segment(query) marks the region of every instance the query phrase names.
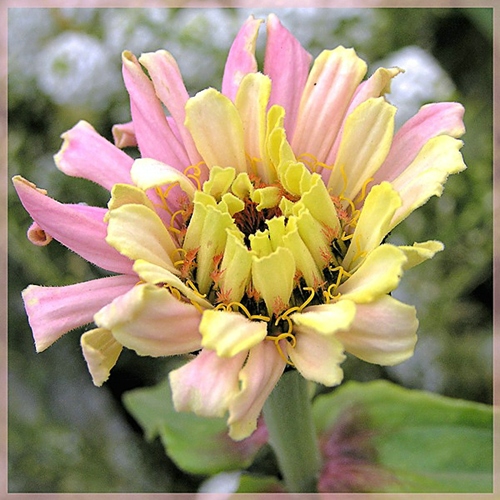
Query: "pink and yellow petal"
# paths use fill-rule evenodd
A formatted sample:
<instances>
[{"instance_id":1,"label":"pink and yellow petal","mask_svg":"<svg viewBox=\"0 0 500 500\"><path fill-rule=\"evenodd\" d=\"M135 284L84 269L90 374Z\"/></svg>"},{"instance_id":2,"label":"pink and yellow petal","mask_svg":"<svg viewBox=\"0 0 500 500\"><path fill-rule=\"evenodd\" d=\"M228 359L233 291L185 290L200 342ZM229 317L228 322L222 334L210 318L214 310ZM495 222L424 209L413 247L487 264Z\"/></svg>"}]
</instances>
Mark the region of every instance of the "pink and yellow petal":
<instances>
[{"instance_id":1,"label":"pink and yellow petal","mask_svg":"<svg viewBox=\"0 0 500 500\"><path fill-rule=\"evenodd\" d=\"M344 332L338 332L337 337L343 344L346 350L361 359L368 362L383 365L394 365L404 361L412 356L417 339L416 333L418 326L415 308L400 302L387 295L381 297L377 300L368 304L356 304L356 316L350 329Z\"/></svg>"},{"instance_id":2,"label":"pink and yellow petal","mask_svg":"<svg viewBox=\"0 0 500 500\"><path fill-rule=\"evenodd\" d=\"M445 135L455 138L459 138L466 132L463 121L464 109L461 104L452 102L425 104L417 114L408 120L395 135L391 149L384 163L374 176L376 183L386 180L391 181L404 172L408 166L412 163L426 143L432 138Z\"/></svg>"},{"instance_id":3,"label":"pink and yellow petal","mask_svg":"<svg viewBox=\"0 0 500 500\"><path fill-rule=\"evenodd\" d=\"M232 400L239 393L239 373L247 357L248 352L242 352L230 358L220 358L214 351L203 349L196 357L181 367L170 372L169 377L172 393L173 404L177 411L191 411L200 416L213 417L221 417L225 415Z\"/></svg>"},{"instance_id":4,"label":"pink and yellow petal","mask_svg":"<svg viewBox=\"0 0 500 500\"><path fill-rule=\"evenodd\" d=\"M203 314L199 329L202 337L202 346L216 352L219 357L232 357L241 352L247 351L263 340L267 335L267 323L263 321L257 321L251 320L242 315L240 311L206 310Z\"/></svg>"},{"instance_id":5,"label":"pink and yellow petal","mask_svg":"<svg viewBox=\"0 0 500 500\"><path fill-rule=\"evenodd\" d=\"M84 121L79 121L73 128L62 134L63 144L60 150L54 157L56 166L68 176L84 178L94 182L110 190L115 183L131 183L129 172L132 164L132 159L103 137L99 135L91 125ZM100 152L97 156L96 151Z\"/></svg>"},{"instance_id":6,"label":"pink and yellow petal","mask_svg":"<svg viewBox=\"0 0 500 500\"><path fill-rule=\"evenodd\" d=\"M403 202L394 215L390 225L391 230L415 210L424 204L433 196L441 196L448 176L463 171L466 167L460 150L463 145L462 141L443 135L429 140L420 151L415 160L391 183L400 195Z\"/></svg>"},{"instance_id":7,"label":"pink and yellow petal","mask_svg":"<svg viewBox=\"0 0 500 500\"><path fill-rule=\"evenodd\" d=\"M246 74L256 72L257 70L257 62L255 56L256 41L258 33L262 20L249 16L239 31L231 47L226 62L222 82L222 93L231 100L234 101L238 89L242 79Z\"/></svg>"},{"instance_id":8,"label":"pink and yellow petal","mask_svg":"<svg viewBox=\"0 0 500 500\"><path fill-rule=\"evenodd\" d=\"M121 255L106 243L106 236L107 228L104 219L106 209L76 204L62 204L46 195L33 184L19 176L14 176L13 184L24 207L41 229L65 246L78 254L86 260L106 270L118 273L128 274L132 273L132 264L129 259Z\"/></svg>"},{"instance_id":9,"label":"pink and yellow petal","mask_svg":"<svg viewBox=\"0 0 500 500\"><path fill-rule=\"evenodd\" d=\"M81 337L81 348L94 384L100 387L109 377L110 371L115 365L122 350L122 345L116 341L110 331L102 328L97 328L84 333Z\"/></svg>"},{"instance_id":10,"label":"pink and yellow petal","mask_svg":"<svg viewBox=\"0 0 500 500\"><path fill-rule=\"evenodd\" d=\"M94 317L95 323L100 327L111 331L115 339L124 346L135 351L140 355L155 356L165 356L189 353L201 348L201 337L198 330L201 318L201 314L194 305L182 302L175 297L166 289L147 284L134 286L128 293L119 297L96 313Z\"/></svg>"},{"instance_id":11,"label":"pink and yellow petal","mask_svg":"<svg viewBox=\"0 0 500 500\"><path fill-rule=\"evenodd\" d=\"M328 155L333 145L342 123L350 101L356 89L366 72L366 63L357 56L353 49L348 49L340 46L333 50L324 51L315 59L304 89L300 102L296 126L291 144L296 155L307 154L311 155L320 162L324 162Z\"/></svg>"},{"instance_id":12,"label":"pink and yellow petal","mask_svg":"<svg viewBox=\"0 0 500 500\"><path fill-rule=\"evenodd\" d=\"M145 190L172 184L178 183L182 189L192 201L196 189L193 183L188 177L178 170L157 160L150 158L140 158L135 160L131 168L130 176L135 185L141 189Z\"/></svg>"},{"instance_id":13,"label":"pink and yellow petal","mask_svg":"<svg viewBox=\"0 0 500 500\"><path fill-rule=\"evenodd\" d=\"M297 331L296 342L295 346L287 345L287 352L291 361L304 378L324 385L330 387L340 384L343 378L343 370L339 367L345 359L344 348L341 342L334 336L327 336L316 333L314 330L306 328L299 328Z\"/></svg>"},{"instance_id":14,"label":"pink and yellow petal","mask_svg":"<svg viewBox=\"0 0 500 500\"><path fill-rule=\"evenodd\" d=\"M341 299L348 299L358 303L372 302L381 296L392 292L398 285L402 276L404 267L407 261L405 253L397 247L388 244L384 244L377 247L369 253L356 271L342 284L337 288L336 292L341 294Z\"/></svg>"},{"instance_id":15,"label":"pink and yellow petal","mask_svg":"<svg viewBox=\"0 0 500 500\"><path fill-rule=\"evenodd\" d=\"M257 427L257 421L266 400L281 376L286 364L273 342L266 341L258 344L250 350L247 361L238 376L239 389L229 402L229 416L228 421L230 438L239 441L251 435Z\"/></svg>"},{"instance_id":16,"label":"pink and yellow petal","mask_svg":"<svg viewBox=\"0 0 500 500\"><path fill-rule=\"evenodd\" d=\"M267 20L267 40L264 61L264 73L269 76L272 82L272 87L269 102L270 106L276 104L282 106L286 111L284 126L288 137L293 137L301 98L307 79L312 57L301 45L299 41L282 25L276 15L270 14Z\"/></svg>"},{"instance_id":17,"label":"pink and yellow petal","mask_svg":"<svg viewBox=\"0 0 500 500\"><path fill-rule=\"evenodd\" d=\"M113 276L67 286L55 287L45 287L34 285L28 286L22 293L25 307L33 335L37 352L43 351L67 332L92 322L94 314L111 301L132 289L137 282L137 276Z\"/></svg>"}]
</instances>

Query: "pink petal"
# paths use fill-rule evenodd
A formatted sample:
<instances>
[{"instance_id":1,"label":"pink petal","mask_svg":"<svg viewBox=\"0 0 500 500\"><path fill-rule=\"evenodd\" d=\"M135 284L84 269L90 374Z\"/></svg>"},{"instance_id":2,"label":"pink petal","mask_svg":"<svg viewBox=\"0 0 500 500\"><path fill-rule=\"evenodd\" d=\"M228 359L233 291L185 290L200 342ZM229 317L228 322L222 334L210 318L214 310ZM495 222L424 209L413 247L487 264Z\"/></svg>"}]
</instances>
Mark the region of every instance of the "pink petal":
<instances>
[{"instance_id":1,"label":"pink petal","mask_svg":"<svg viewBox=\"0 0 500 500\"><path fill-rule=\"evenodd\" d=\"M285 110L285 129L289 138L293 137L301 96L305 86L312 57L300 44L298 40L285 28L281 24L276 15L270 13L267 23L267 42L264 63L264 73L272 79L272 86L269 107L275 104L282 106Z\"/></svg>"},{"instance_id":2,"label":"pink petal","mask_svg":"<svg viewBox=\"0 0 500 500\"><path fill-rule=\"evenodd\" d=\"M331 51L324 51L315 59L301 98L296 127L291 144L294 153L299 157L303 154L311 155L320 162L324 162L333 145L341 126L350 101L357 87L361 81L366 71L366 63L357 57L353 49L348 49L340 46Z\"/></svg>"},{"instance_id":3,"label":"pink petal","mask_svg":"<svg viewBox=\"0 0 500 500\"><path fill-rule=\"evenodd\" d=\"M114 272L125 274L132 274L132 262L106 243L107 227L103 220L106 210L102 208L72 204L63 204L45 195L31 183L17 175L13 180L14 186L24 207L40 228L62 244L79 255L86 260L104 269Z\"/></svg>"},{"instance_id":4,"label":"pink petal","mask_svg":"<svg viewBox=\"0 0 500 500\"><path fill-rule=\"evenodd\" d=\"M123 76L125 84L130 96L131 113L134 126L134 130L142 157L153 158L181 170L189 165L189 159L183 145L177 140L168 123L160 101L157 97L152 83L145 73L134 55L126 51L122 54L123 68Z\"/></svg>"},{"instance_id":5,"label":"pink petal","mask_svg":"<svg viewBox=\"0 0 500 500\"><path fill-rule=\"evenodd\" d=\"M95 313L115 298L129 291L137 282L137 276L113 276L67 286L55 287L44 287L32 285L25 289L22 294L29 322L32 330L37 352L43 351L64 334L76 328L92 322Z\"/></svg>"},{"instance_id":6,"label":"pink petal","mask_svg":"<svg viewBox=\"0 0 500 500\"><path fill-rule=\"evenodd\" d=\"M243 77L248 73L257 72L257 62L255 58L255 48L258 31L262 20L257 20L252 16L250 16L239 31L230 49L226 63L222 83L222 93L233 101L234 101L239 85Z\"/></svg>"},{"instance_id":7,"label":"pink petal","mask_svg":"<svg viewBox=\"0 0 500 500\"><path fill-rule=\"evenodd\" d=\"M117 148L133 147L137 146L137 140L135 136L134 126L132 121L125 123L121 124L117 124L112 127L112 133L115 145Z\"/></svg>"},{"instance_id":8,"label":"pink petal","mask_svg":"<svg viewBox=\"0 0 500 500\"><path fill-rule=\"evenodd\" d=\"M232 399L239 389L239 383L238 374L247 356L247 352L241 352L230 358L220 358L214 351L203 349L194 359L178 369L172 371L169 375L174 405L177 411L191 411L201 416L214 417L222 417L226 412Z\"/></svg>"},{"instance_id":9,"label":"pink petal","mask_svg":"<svg viewBox=\"0 0 500 500\"><path fill-rule=\"evenodd\" d=\"M189 97L176 61L168 52L161 50L156 52L143 54L138 61L145 66L152 80L156 94L169 111L175 123L187 152L191 165L195 165L201 161L201 157L196 148L191 135L184 124L186 114L185 111L185 105Z\"/></svg>"},{"instance_id":10,"label":"pink petal","mask_svg":"<svg viewBox=\"0 0 500 500\"><path fill-rule=\"evenodd\" d=\"M131 183L129 172L133 161L130 157L97 133L91 125L84 121L80 121L71 129L62 135L64 142L60 150L54 157L56 165L61 171L70 176L85 178L98 184L109 190L117 183Z\"/></svg>"},{"instance_id":11,"label":"pink petal","mask_svg":"<svg viewBox=\"0 0 500 500\"><path fill-rule=\"evenodd\" d=\"M244 439L254 432L257 426L257 420L265 402L283 373L285 366L285 361L279 354L273 341L263 341L250 350L247 362L239 374L240 386L240 391L230 404L230 415L228 421L230 428L229 435L236 440Z\"/></svg>"},{"instance_id":12,"label":"pink petal","mask_svg":"<svg viewBox=\"0 0 500 500\"><path fill-rule=\"evenodd\" d=\"M414 160L420 150L429 139L441 135L449 135L455 138L460 137L465 131L463 120L464 109L461 104L452 102L443 102L424 105L417 114L407 121L395 135L392 146L386 159L374 177L374 183L379 183L384 180L393 181Z\"/></svg>"}]
</instances>

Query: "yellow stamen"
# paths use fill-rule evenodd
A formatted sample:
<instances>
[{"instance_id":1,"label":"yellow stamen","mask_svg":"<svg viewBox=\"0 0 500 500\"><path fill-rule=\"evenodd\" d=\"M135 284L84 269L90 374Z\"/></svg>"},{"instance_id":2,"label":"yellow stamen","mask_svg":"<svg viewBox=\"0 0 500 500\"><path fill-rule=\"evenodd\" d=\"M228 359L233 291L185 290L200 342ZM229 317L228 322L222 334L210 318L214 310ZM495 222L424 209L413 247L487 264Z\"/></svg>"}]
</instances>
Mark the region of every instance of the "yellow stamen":
<instances>
[{"instance_id":1,"label":"yellow stamen","mask_svg":"<svg viewBox=\"0 0 500 500\"><path fill-rule=\"evenodd\" d=\"M356 204L362 202L364 199L366 195L367 185L375 179L372 177L368 177L363 184L361 191L357 198L354 200Z\"/></svg>"},{"instance_id":2,"label":"yellow stamen","mask_svg":"<svg viewBox=\"0 0 500 500\"><path fill-rule=\"evenodd\" d=\"M202 160L195 165L191 165L184 169L184 174L189 178L195 181L197 188L197 190L201 191L201 184L200 180L201 172L201 165L203 165L206 163ZM191 169L193 171L190 173Z\"/></svg>"},{"instance_id":3,"label":"yellow stamen","mask_svg":"<svg viewBox=\"0 0 500 500\"><path fill-rule=\"evenodd\" d=\"M270 340L274 341L274 342L279 354L284 361L291 366L295 366L294 365L289 358L285 356L281 347L280 341L284 339L291 339L291 343L292 349L296 344L296 340L295 336L288 332L284 332L277 336L267 336L265 340Z\"/></svg>"}]
</instances>

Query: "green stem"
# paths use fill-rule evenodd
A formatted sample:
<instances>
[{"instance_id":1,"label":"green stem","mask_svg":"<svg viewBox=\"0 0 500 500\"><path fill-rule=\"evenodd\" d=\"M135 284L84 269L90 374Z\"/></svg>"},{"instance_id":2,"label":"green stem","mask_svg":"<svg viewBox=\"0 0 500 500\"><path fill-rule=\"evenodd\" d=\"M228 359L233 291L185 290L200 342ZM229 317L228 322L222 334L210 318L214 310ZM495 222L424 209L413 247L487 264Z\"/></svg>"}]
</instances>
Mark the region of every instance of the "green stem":
<instances>
[{"instance_id":1,"label":"green stem","mask_svg":"<svg viewBox=\"0 0 500 500\"><path fill-rule=\"evenodd\" d=\"M312 416L311 404L307 388L307 382L297 371L293 370L285 373L281 378L266 402L263 409L264 418L269 434L269 442L275 453L288 491L292 493L317 492L317 483L321 462L317 439Z\"/></svg>"}]
</instances>

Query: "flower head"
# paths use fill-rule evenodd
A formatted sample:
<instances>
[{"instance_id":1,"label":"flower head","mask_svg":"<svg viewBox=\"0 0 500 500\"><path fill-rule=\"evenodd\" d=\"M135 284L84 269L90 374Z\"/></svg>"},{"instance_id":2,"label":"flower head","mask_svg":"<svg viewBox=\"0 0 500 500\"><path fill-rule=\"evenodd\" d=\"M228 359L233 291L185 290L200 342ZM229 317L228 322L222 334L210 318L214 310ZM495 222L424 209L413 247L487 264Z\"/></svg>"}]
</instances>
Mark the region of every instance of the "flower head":
<instances>
[{"instance_id":1,"label":"flower head","mask_svg":"<svg viewBox=\"0 0 500 500\"><path fill-rule=\"evenodd\" d=\"M23 294L38 351L44 349L69 329L94 321L97 327L82 335L82 348L94 381L98 386L107 378L124 345L142 355L157 356L196 353L190 361L170 374L175 408L208 416L228 416L231 437L241 439L252 433L265 400L287 367L297 369L305 378L331 387L340 383L346 351L368 362L390 365L404 361L413 354L418 323L414 308L391 297L405 270L430 258L444 247L437 240L400 247L383 242L392 229L433 195L440 195L448 175L465 169L460 152L463 108L454 102L426 105L394 135L395 108L384 97L400 68L380 69L363 82L367 66L352 49L326 50L313 60L273 14L268 19L264 72L258 72L254 51L260 21L250 17L242 27L229 52L220 92L210 87L189 98L174 58L166 51L144 54L137 60L130 52L123 52L123 76L131 101L132 122L113 128L117 146L137 144L142 157L135 161L82 122L66 133L55 163L64 173L93 180L112 192L108 209L60 204L19 176L14 181L23 204L34 219L39 240L53 237L95 264L119 275L59 289L30 286Z\"/></svg>"}]
</instances>

